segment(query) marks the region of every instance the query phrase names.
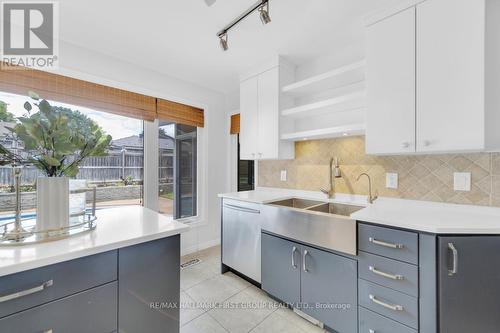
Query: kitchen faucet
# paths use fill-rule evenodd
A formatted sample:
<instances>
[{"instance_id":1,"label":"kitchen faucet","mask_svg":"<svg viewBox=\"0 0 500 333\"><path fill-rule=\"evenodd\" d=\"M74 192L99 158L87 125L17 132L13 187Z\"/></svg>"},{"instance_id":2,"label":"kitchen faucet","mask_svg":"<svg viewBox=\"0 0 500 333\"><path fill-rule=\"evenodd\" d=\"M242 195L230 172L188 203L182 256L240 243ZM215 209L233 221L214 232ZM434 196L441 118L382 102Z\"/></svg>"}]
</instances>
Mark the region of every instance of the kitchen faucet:
<instances>
[{"instance_id":1,"label":"kitchen faucet","mask_svg":"<svg viewBox=\"0 0 500 333\"><path fill-rule=\"evenodd\" d=\"M330 159L329 168L329 189L321 188L320 191L328 196L328 198L332 198L334 195L334 178L341 178L341 171L339 167L339 163L337 158L332 158ZM335 167L334 164L334 160L335 162Z\"/></svg>"},{"instance_id":2,"label":"kitchen faucet","mask_svg":"<svg viewBox=\"0 0 500 333\"><path fill-rule=\"evenodd\" d=\"M366 176L368 178L369 192L368 203L372 204L378 197L377 195L373 196L372 195L372 188L371 177L366 173L362 173L357 177L357 181L359 181L362 176Z\"/></svg>"}]
</instances>

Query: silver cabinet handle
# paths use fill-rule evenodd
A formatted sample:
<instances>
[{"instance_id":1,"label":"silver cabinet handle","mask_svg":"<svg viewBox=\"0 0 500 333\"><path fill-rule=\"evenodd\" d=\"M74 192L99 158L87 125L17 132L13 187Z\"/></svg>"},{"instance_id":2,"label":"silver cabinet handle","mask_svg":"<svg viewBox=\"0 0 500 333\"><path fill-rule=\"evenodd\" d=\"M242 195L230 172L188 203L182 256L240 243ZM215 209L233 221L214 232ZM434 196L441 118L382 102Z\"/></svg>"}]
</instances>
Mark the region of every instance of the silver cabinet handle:
<instances>
[{"instance_id":1,"label":"silver cabinet handle","mask_svg":"<svg viewBox=\"0 0 500 333\"><path fill-rule=\"evenodd\" d=\"M292 250L292 257L291 264L294 269L298 268L297 267L296 263L295 262L295 254L297 250L297 247L294 246Z\"/></svg>"},{"instance_id":2,"label":"silver cabinet handle","mask_svg":"<svg viewBox=\"0 0 500 333\"><path fill-rule=\"evenodd\" d=\"M38 286L28 289L3 296L0 297L0 303L1 303L16 299L33 294L39 292L40 292L53 285L53 280L49 280Z\"/></svg>"},{"instance_id":3,"label":"silver cabinet handle","mask_svg":"<svg viewBox=\"0 0 500 333\"><path fill-rule=\"evenodd\" d=\"M260 214L260 211L258 210L253 209L245 207L238 206L230 204L224 204L224 207L227 208L234 210L245 212L249 213Z\"/></svg>"},{"instance_id":4,"label":"silver cabinet handle","mask_svg":"<svg viewBox=\"0 0 500 333\"><path fill-rule=\"evenodd\" d=\"M409 142L403 142L402 144L402 148L409 148L410 145Z\"/></svg>"},{"instance_id":5,"label":"silver cabinet handle","mask_svg":"<svg viewBox=\"0 0 500 333\"><path fill-rule=\"evenodd\" d=\"M403 280L405 276L397 274L392 274L388 273L378 270L373 266L369 266L369 270L375 274L376 274L380 276L395 280Z\"/></svg>"},{"instance_id":6,"label":"silver cabinet handle","mask_svg":"<svg viewBox=\"0 0 500 333\"><path fill-rule=\"evenodd\" d=\"M370 294L369 297L372 302L379 305L391 310L396 311L403 311L404 309L404 307L400 305L395 305L387 303L377 299L375 296Z\"/></svg>"},{"instance_id":7,"label":"silver cabinet handle","mask_svg":"<svg viewBox=\"0 0 500 333\"><path fill-rule=\"evenodd\" d=\"M369 333L376 333L376 331L372 329L369 329Z\"/></svg>"},{"instance_id":8,"label":"silver cabinet handle","mask_svg":"<svg viewBox=\"0 0 500 333\"><path fill-rule=\"evenodd\" d=\"M448 247L452 252L453 257L453 261L452 266L453 264L451 271L449 268L448 272L448 275L451 276L457 274L458 268L458 252L456 248L453 243L448 243Z\"/></svg>"},{"instance_id":9,"label":"silver cabinet handle","mask_svg":"<svg viewBox=\"0 0 500 333\"><path fill-rule=\"evenodd\" d=\"M390 243L375 239L376 238L369 237L369 242L370 242L377 245L386 247L394 249L400 249L404 248L404 245L399 243Z\"/></svg>"},{"instance_id":10,"label":"silver cabinet handle","mask_svg":"<svg viewBox=\"0 0 500 333\"><path fill-rule=\"evenodd\" d=\"M427 140L424 140L423 143L423 145L427 147L431 145L431 141Z\"/></svg>"},{"instance_id":11,"label":"silver cabinet handle","mask_svg":"<svg viewBox=\"0 0 500 333\"><path fill-rule=\"evenodd\" d=\"M306 263L306 258L308 254L309 254L307 250L304 250L303 257L303 271L307 273L308 271Z\"/></svg>"},{"instance_id":12,"label":"silver cabinet handle","mask_svg":"<svg viewBox=\"0 0 500 333\"><path fill-rule=\"evenodd\" d=\"M54 330L51 329L43 331L43 333L53 333L53 331Z\"/></svg>"}]
</instances>

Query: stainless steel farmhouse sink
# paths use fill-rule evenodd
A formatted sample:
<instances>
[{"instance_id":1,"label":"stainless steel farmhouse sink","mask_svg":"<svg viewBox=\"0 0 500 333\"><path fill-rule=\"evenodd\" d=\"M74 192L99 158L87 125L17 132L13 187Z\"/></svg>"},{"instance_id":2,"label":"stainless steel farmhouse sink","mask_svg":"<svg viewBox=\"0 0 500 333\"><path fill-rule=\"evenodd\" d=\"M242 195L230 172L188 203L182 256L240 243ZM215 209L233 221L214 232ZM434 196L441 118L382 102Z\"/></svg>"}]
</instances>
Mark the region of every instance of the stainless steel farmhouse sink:
<instances>
[{"instance_id":1,"label":"stainless steel farmhouse sink","mask_svg":"<svg viewBox=\"0 0 500 333\"><path fill-rule=\"evenodd\" d=\"M363 207L353 205L336 203L326 203L318 205L311 207L310 206L307 210L326 213L340 215L345 216L349 216L353 213L363 208Z\"/></svg>"},{"instance_id":2,"label":"stainless steel farmhouse sink","mask_svg":"<svg viewBox=\"0 0 500 333\"><path fill-rule=\"evenodd\" d=\"M352 255L357 255L357 245L356 220L350 218L348 215L364 207L345 204L333 203L295 198L271 202L263 206L261 213L262 222L262 230L266 231L308 244Z\"/></svg>"},{"instance_id":3,"label":"stainless steel farmhouse sink","mask_svg":"<svg viewBox=\"0 0 500 333\"><path fill-rule=\"evenodd\" d=\"M314 207L318 205L324 204L324 202L312 200L297 198L292 198L288 199L272 202L269 204L287 207L289 207L301 209L307 209L311 207Z\"/></svg>"}]
</instances>

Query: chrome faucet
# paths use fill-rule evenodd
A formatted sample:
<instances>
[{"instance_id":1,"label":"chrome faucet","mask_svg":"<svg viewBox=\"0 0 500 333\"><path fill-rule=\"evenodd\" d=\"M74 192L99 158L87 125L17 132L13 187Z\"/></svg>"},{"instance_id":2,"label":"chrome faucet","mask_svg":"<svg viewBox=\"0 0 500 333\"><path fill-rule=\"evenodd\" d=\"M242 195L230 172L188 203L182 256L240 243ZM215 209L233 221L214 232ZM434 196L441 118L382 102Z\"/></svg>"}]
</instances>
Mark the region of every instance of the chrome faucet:
<instances>
[{"instance_id":1,"label":"chrome faucet","mask_svg":"<svg viewBox=\"0 0 500 333\"><path fill-rule=\"evenodd\" d=\"M372 193L372 188L371 177L366 173L362 173L357 177L357 181L359 181L362 176L366 176L368 178L369 192L368 203L372 204L378 197L377 195L373 196Z\"/></svg>"},{"instance_id":2,"label":"chrome faucet","mask_svg":"<svg viewBox=\"0 0 500 333\"><path fill-rule=\"evenodd\" d=\"M329 168L329 189L321 188L320 191L328 196L328 198L332 198L333 197L335 192L334 189L334 178L341 178L341 171L339 167L339 163L337 158L332 158L330 159ZM334 164L335 161L335 166Z\"/></svg>"}]
</instances>

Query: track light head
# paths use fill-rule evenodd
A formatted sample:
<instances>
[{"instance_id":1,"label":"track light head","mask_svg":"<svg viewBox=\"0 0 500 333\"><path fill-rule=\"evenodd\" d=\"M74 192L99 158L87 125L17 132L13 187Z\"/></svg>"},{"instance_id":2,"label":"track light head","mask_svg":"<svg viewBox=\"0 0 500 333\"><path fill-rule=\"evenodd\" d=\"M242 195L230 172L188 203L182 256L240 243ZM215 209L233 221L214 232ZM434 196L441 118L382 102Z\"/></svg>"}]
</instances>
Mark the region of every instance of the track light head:
<instances>
[{"instance_id":1,"label":"track light head","mask_svg":"<svg viewBox=\"0 0 500 333\"><path fill-rule=\"evenodd\" d=\"M219 35L220 42L220 46L224 52L228 50L228 39L227 32L223 32L225 33Z\"/></svg>"},{"instance_id":2,"label":"track light head","mask_svg":"<svg viewBox=\"0 0 500 333\"><path fill-rule=\"evenodd\" d=\"M269 12L269 2L267 1L266 0L264 4L264 1L261 6L259 8L259 15L261 20L264 25L270 23L271 21L270 15Z\"/></svg>"}]
</instances>

